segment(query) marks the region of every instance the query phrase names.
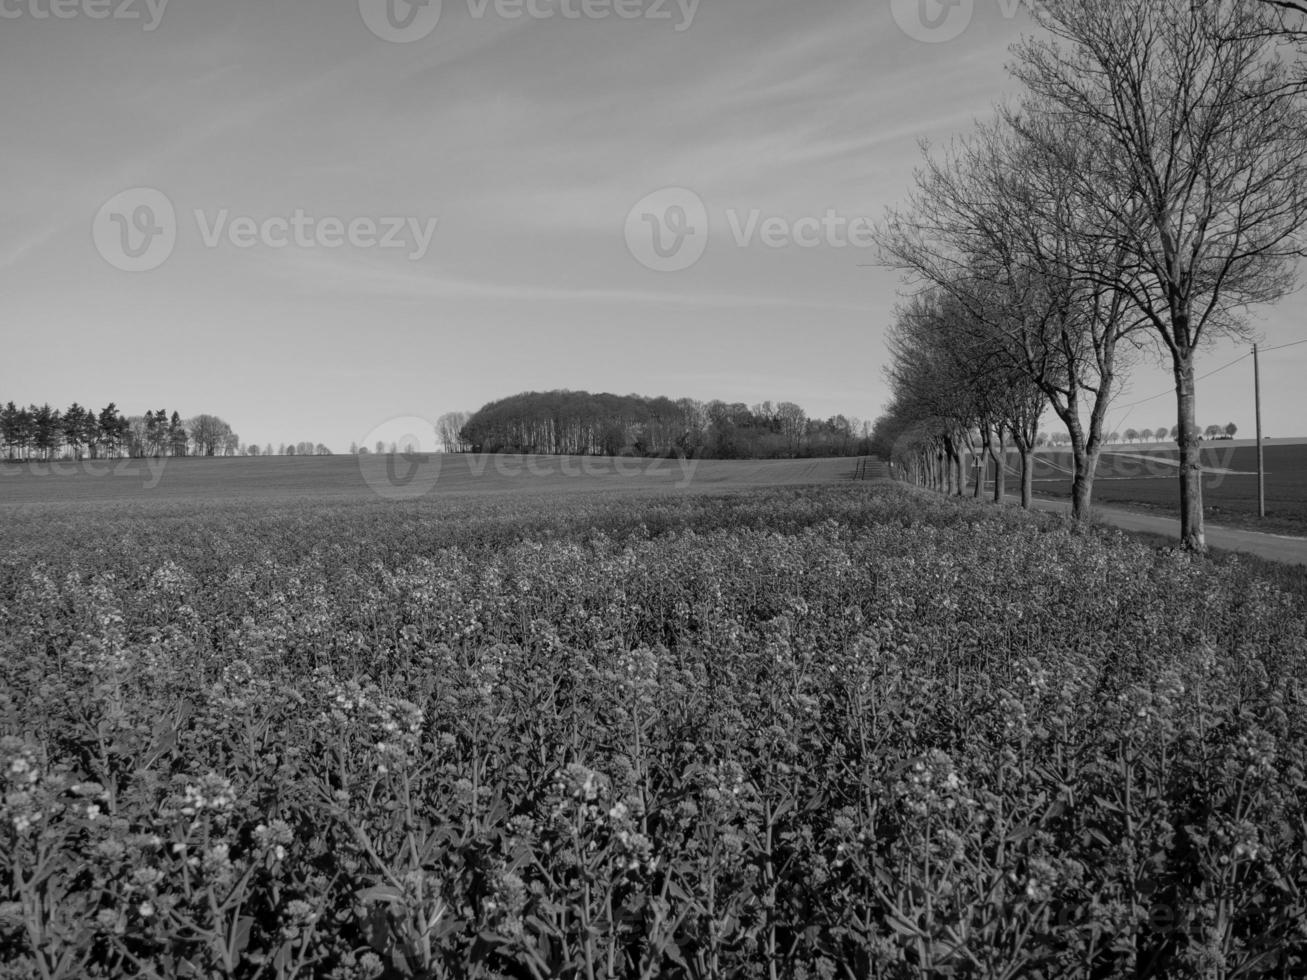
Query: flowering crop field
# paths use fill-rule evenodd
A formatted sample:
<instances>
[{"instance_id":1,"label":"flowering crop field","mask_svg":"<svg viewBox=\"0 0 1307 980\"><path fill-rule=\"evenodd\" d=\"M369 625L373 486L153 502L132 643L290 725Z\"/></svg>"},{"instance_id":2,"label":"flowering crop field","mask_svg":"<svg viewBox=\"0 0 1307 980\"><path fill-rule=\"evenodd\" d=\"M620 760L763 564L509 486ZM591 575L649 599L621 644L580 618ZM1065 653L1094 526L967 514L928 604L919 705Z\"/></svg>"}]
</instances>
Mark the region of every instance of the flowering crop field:
<instances>
[{"instance_id":1,"label":"flowering crop field","mask_svg":"<svg viewBox=\"0 0 1307 980\"><path fill-rule=\"evenodd\" d=\"M608 494L389 502L20 509L0 531L0 977L696 977L1299 977L1307 975L1307 618L1302 604L1233 558L1214 562L1149 548L1111 533L872 484L671 497Z\"/></svg>"}]
</instances>

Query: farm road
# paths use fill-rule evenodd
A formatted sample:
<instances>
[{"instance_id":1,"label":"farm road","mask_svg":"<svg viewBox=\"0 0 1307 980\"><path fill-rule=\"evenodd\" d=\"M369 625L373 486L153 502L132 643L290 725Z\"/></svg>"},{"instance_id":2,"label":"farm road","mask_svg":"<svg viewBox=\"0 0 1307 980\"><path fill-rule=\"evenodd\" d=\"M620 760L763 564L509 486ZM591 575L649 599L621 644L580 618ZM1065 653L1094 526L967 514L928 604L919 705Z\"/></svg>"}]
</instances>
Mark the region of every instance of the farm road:
<instances>
[{"instance_id":1,"label":"farm road","mask_svg":"<svg viewBox=\"0 0 1307 980\"><path fill-rule=\"evenodd\" d=\"M1207 524L1205 529L1208 547L1252 554L1262 558L1293 564L1307 565L1307 538L1296 538L1230 528ZM1178 520L1117 508L1095 505L1094 511L1095 520L1126 530L1164 535L1178 540L1180 536L1180 524ZM1060 513L1070 513L1070 502L1036 498L1032 504L1035 509Z\"/></svg>"}]
</instances>

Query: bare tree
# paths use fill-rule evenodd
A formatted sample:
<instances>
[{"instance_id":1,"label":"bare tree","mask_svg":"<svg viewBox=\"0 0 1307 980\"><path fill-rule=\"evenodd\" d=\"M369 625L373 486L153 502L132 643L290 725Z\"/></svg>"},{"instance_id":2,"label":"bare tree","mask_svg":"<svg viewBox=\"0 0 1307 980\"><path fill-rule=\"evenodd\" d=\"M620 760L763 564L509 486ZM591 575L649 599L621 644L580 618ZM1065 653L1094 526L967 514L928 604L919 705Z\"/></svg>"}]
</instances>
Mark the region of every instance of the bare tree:
<instances>
[{"instance_id":1,"label":"bare tree","mask_svg":"<svg viewBox=\"0 0 1307 980\"><path fill-rule=\"evenodd\" d=\"M436 424L436 431L445 453L455 453L467 451L467 444L462 432L470 418L470 413L464 412L450 412L440 416Z\"/></svg>"},{"instance_id":2,"label":"bare tree","mask_svg":"<svg viewBox=\"0 0 1307 980\"><path fill-rule=\"evenodd\" d=\"M917 295L900 308L898 320L891 331L889 346L894 356L887 373L895 394L895 410L903 419L917 424L903 430L916 445L936 454L943 469L936 481L945 492L961 494L966 490L962 461L964 446L971 457L995 464L994 501L1002 503L1006 494L1006 439L1011 436L1022 462L1022 504L1028 508L1032 502L1033 454L1038 434L1038 423L1047 403L1042 391L1006 358L994 355L995 347L1006 339L970 322L971 316L963 304L938 287ZM983 494L984 469L977 466L975 496Z\"/></svg>"},{"instance_id":3,"label":"bare tree","mask_svg":"<svg viewBox=\"0 0 1307 980\"><path fill-rule=\"evenodd\" d=\"M1278 33L1293 42L1302 42L1307 36L1307 0L1260 0L1260 2L1271 8L1275 15L1275 28Z\"/></svg>"},{"instance_id":4,"label":"bare tree","mask_svg":"<svg viewBox=\"0 0 1307 980\"><path fill-rule=\"evenodd\" d=\"M1032 0L1032 11L1048 36L1026 38L1018 47L1013 74L1041 99L1043 122L1073 118L1090 153L1075 174L1075 190L1101 222L1100 240L1112 242L1127 259L1118 275L1104 283L1127 297L1142 314L1169 359L1176 382L1183 546L1204 550L1200 439L1196 420L1195 355L1213 338L1242 334L1244 307L1279 299L1291 286L1303 243L1298 233L1307 218L1307 137L1302 88L1294 82L1296 66L1275 38L1278 25L1274 5L1246 0L1219 3L1182 0Z\"/></svg>"},{"instance_id":5,"label":"bare tree","mask_svg":"<svg viewBox=\"0 0 1307 980\"><path fill-rule=\"evenodd\" d=\"M1124 263L1124 253L1099 237L1093 210L1076 189L1076 172L1088 151L1070 123L1037 118L1025 109L1003 113L998 122L980 126L971 138L958 141L941 157L926 156L909 208L893 213L880 238L885 261L947 291L970 313L969 322L986 334L991 355L1003 359L1014 377L1021 374L1040 390L1069 431L1074 463L1072 491L1073 514L1082 521L1090 518L1094 471L1101 448L1102 426L1122 368L1119 344L1138 324L1124 313L1124 299L1109 285Z\"/></svg>"},{"instance_id":6,"label":"bare tree","mask_svg":"<svg viewBox=\"0 0 1307 980\"><path fill-rule=\"evenodd\" d=\"M929 485L958 496L966 492L962 458L964 445L975 455L971 431L981 426L988 432L990 421L984 414L974 369L956 334L951 333L950 317L956 316L956 303L950 308L947 296L936 290L912 298L900 308L897 322L890 330L889 345L893 358L885 370L895 396L892 413L901 422L897 454L925 453Z\"/></svg>"},{"instance_id":7,"label":"bare tree","mask_svg":"<svg viewBox=\"0 0 1307 980\"><path fill-rule=\"evenodd\" d=\"M190 419L184 426L193 444L195 455L208 456L232 455L239 440L235 436L229 424L215 416L203 414Z\"/></svg>"},{"instance_id":8,"label":"bare tree","mask_svg":"<svg viewBox=\"0 0 1307 980\"><path fill-rule=\"evenodd\" d=\"M808 419L803 408L792 402L779 403L777 410L782 435L786 438L790 455L797 455L801 450Z\"/></svg>"}]
</instances>

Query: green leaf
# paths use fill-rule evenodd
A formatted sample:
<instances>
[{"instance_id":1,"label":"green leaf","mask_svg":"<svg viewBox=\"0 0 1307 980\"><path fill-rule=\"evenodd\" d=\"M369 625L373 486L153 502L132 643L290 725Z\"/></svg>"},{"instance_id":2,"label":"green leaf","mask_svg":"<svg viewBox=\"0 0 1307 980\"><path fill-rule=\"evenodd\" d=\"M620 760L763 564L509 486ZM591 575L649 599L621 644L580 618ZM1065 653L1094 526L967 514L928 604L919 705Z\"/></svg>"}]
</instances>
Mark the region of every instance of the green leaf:
<instances>
[{"instance_id":1,"label":"green leaf","mask_svg":"<svg viewBox=\"0 0 1307 980\"><path fill-rule=\"evenodd\" d=\"M237 919L231 938L230 950L239 957L248 948L250 940L251 930L254 923L253 917L247 916L242 916Z\"/></svg>"}]
</instances>

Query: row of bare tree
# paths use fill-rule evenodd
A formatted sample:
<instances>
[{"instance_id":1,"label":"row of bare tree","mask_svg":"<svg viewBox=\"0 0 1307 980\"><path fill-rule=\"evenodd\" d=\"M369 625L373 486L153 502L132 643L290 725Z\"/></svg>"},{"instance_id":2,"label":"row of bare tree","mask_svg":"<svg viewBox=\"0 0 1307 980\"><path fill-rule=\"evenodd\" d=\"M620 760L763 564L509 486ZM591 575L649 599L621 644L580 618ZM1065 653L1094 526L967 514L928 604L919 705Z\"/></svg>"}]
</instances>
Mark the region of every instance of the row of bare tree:
<instances>
[{"instance_id":1,"label":"row of bare tree","mask_svg":"<svg viewBox=\"0 0 1307 980\"><path fill-rule=\"evenodd\" d=\"M22 407L11 401L0 408L0 458L11 460L46 460L65 457L70 459L202 455L234 455L240 440L223 419L203 413L184 421L178 412L148 411L142 416L125 417L112 402L98 413L75 402L62 411L47 404Z\"/></svg>"},{"instance_id":2,"label":"row of bare tree","mask_svg":"<svg viewBox=\"0 0 1307 980\"><path fill-rule=\"evenodd\" d=\"M1173 425L1169 430L1163 426L1155 430L1147 428L1140 430L1129 428L1122 433L1114 431L1105 435L1103 439L1105 445L1140 442L1145 443L1177 441L1180 429ZM1223 425L1208 425L1203 431L1203 437L1208 440L1233 439L1238 431L1238 426L1233 422ZM1070 445L1070 436L1066 433L1058 432L1053 434L1041 433L1037 439L1037 446Z\"/></svg>"},{"instance_id":3,"label":"row of bare tree","mask_svg":"<svg viewBox=\"0 0 1307 980\"><path fill-rule=\"evenodd\" d=\"M927 151L908 204L892 211L880 234L885 263L905 271L910 286L891 334L893 402L876 428L905 473L948 492L965 493L964 453L998 459L1012 445L1021 459L1022 500L1028 507L1039 421L1049 407L1066 427L1074 460L1073 513L1088 520L1105 416L1129 362L1138 353L1161 355L1174 374L1183 545L1205 549L1195 360L1214 339L1246 336L1248 308L1280 299L1295 282L1307 221L1307 45L1293 4L1245 0L1030 0L1037 30L1017 44L1009 69L1023 93L942 152ZM995 495L1004 494L1001 465Z\"/></svg>"}]
</instances>

